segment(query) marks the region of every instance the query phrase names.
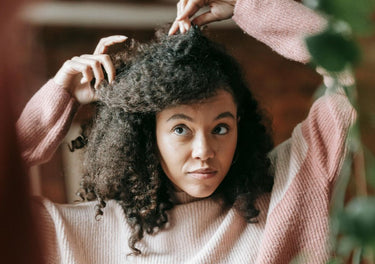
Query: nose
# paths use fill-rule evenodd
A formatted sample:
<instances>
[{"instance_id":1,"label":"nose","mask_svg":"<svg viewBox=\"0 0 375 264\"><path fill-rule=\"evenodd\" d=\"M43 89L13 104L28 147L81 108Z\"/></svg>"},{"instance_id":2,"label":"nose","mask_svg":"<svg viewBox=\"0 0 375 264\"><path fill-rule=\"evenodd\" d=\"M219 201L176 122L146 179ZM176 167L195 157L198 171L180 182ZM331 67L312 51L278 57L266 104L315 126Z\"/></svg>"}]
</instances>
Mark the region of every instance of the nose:
<instances>
[{"instance_id":1,"label":"nose","mask_svg":"<svg viewBox=\"0 0 375 264\"><path fill-rule=\"evenodd\" d=\"M203 161L205 161L215 156L215 153L213 144L207 136L203 134L199 135L196 135L196 137L194 140L192 150L192 157L195 159L199 159Z\"/></svg>"}]
</instances>

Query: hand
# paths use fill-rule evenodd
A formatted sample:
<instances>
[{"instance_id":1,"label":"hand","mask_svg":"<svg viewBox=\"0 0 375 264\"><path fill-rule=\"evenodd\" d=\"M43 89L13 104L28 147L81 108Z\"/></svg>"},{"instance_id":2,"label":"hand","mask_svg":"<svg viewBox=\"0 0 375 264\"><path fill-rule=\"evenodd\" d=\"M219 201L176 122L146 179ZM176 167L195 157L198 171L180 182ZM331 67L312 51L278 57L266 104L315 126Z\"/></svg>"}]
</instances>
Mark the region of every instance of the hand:
<instances>
[{"instance_id":1,"label":"hand","mask_svg":"<svg viewBox=\"0 0 375 264\"><path fill-rule=\"evenodd\" d=\"M105 54L110 46L116 43L121 43L128 38L124 36L111 36L106 38L102 38L99 42L93 54L82 55L78 57L74 57L64 63L57 73L54 78L55 83L61 86L62 88L67 90L80 104L86 104L97 100L95 90L104 79L103 67L107 75L109 83L113 82L115 75L115 70L109 55ZM95 77L95 84L93 88L90 83Z\"/></svg>"},{"instance_id":2,"label":"hand","mask_svg":"<svg viewBox=\"0 0 375 264\"><path fill-rule=\"evenodd\" d=\"M192 23L199 26L207 24L213 22L231 18L233 15L234 7L237 0L180 0L177 5L177 17L172 25L168 35L172 35L176 33L179 28L181 33L185 33L190 27ZM190 22L190 18L193 17L203 6L209 6L210 10L196 17Z\"/></svg>"}]
</instances>

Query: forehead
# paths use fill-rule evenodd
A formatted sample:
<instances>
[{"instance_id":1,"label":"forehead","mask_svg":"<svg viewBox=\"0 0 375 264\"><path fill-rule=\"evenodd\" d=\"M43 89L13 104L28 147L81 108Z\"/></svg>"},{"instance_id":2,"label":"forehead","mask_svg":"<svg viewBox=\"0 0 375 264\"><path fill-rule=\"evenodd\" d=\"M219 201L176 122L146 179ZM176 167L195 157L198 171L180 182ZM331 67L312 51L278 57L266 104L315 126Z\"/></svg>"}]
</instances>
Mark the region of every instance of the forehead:
<instances>
[{"instance_id":1,"label":"forehead","mask_svg":"<svg viewBox=\"0 0 375 264\"><path fill-rule=\"evenodd\" d=\"M235 117L237 113L237 106L231 93L224 90L219 90L215 95L211 97L198 102L196 102L189 104L183 104L169 107L163 110L157 114L157 118L160 119L167 118L172 115L178 113L190 115L196 115L208 117L212 116L216 116L223 112L231 112Z\"/></svg>"}]
</instances>

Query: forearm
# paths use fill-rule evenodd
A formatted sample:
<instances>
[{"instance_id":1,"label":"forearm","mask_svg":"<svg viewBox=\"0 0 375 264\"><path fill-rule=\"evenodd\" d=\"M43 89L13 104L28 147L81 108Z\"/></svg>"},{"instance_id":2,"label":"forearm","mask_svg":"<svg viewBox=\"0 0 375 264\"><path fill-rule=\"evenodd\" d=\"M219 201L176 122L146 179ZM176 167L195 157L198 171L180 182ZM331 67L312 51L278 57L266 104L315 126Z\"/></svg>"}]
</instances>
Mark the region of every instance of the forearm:
<instances>
[{"instance_id":1,"label":"forearm","mask_svg":"<svg viewBox=\"0 0 375 264\"><path fill-rule=\"evenodd\" d=\"M48 161L51 157L65 136L70 126L79 105L71 96L70 94L50 80L33 96L24 109L16 124L17 133L21 148L22 157L29 166Z\"/></svg>"},{"instance_id":2,"label":"forearm","mask_svg":"<svg viewBox=\"0 0 375 264\"><path fill-rule=\"evenodd\" d=\"M264 43L283 56L289 59L305 63L310 60L310 56L307 50L304 42L304 38L309 35L319 32L326 26L326 20L321 16L312 10L299 3L292 0L237 0L234 12L233 20L245 31L253 37Z\"/></svg>"}]
</instances>

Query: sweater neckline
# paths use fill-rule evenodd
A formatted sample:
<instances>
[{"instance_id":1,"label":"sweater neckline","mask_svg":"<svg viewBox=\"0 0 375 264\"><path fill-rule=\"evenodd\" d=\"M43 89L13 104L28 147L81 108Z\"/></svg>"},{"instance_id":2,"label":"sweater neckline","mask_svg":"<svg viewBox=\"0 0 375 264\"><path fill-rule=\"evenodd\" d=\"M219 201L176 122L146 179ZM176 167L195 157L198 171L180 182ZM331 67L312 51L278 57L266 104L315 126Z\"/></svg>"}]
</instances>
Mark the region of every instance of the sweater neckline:
<instances>
[{"instance_id":1,"label":"sweater neckline","mask_svg":"<svg viewBox=\"0 0 375 264\"><path fill-rule=\"evenodd\" d=\"M204 198L200 198L191 196L185 192L183 191L172 191L172 197L174 204L178 205L179 204L185 204L190 203L201 200L206 199Z\"/></svg>"}]
</instances>

